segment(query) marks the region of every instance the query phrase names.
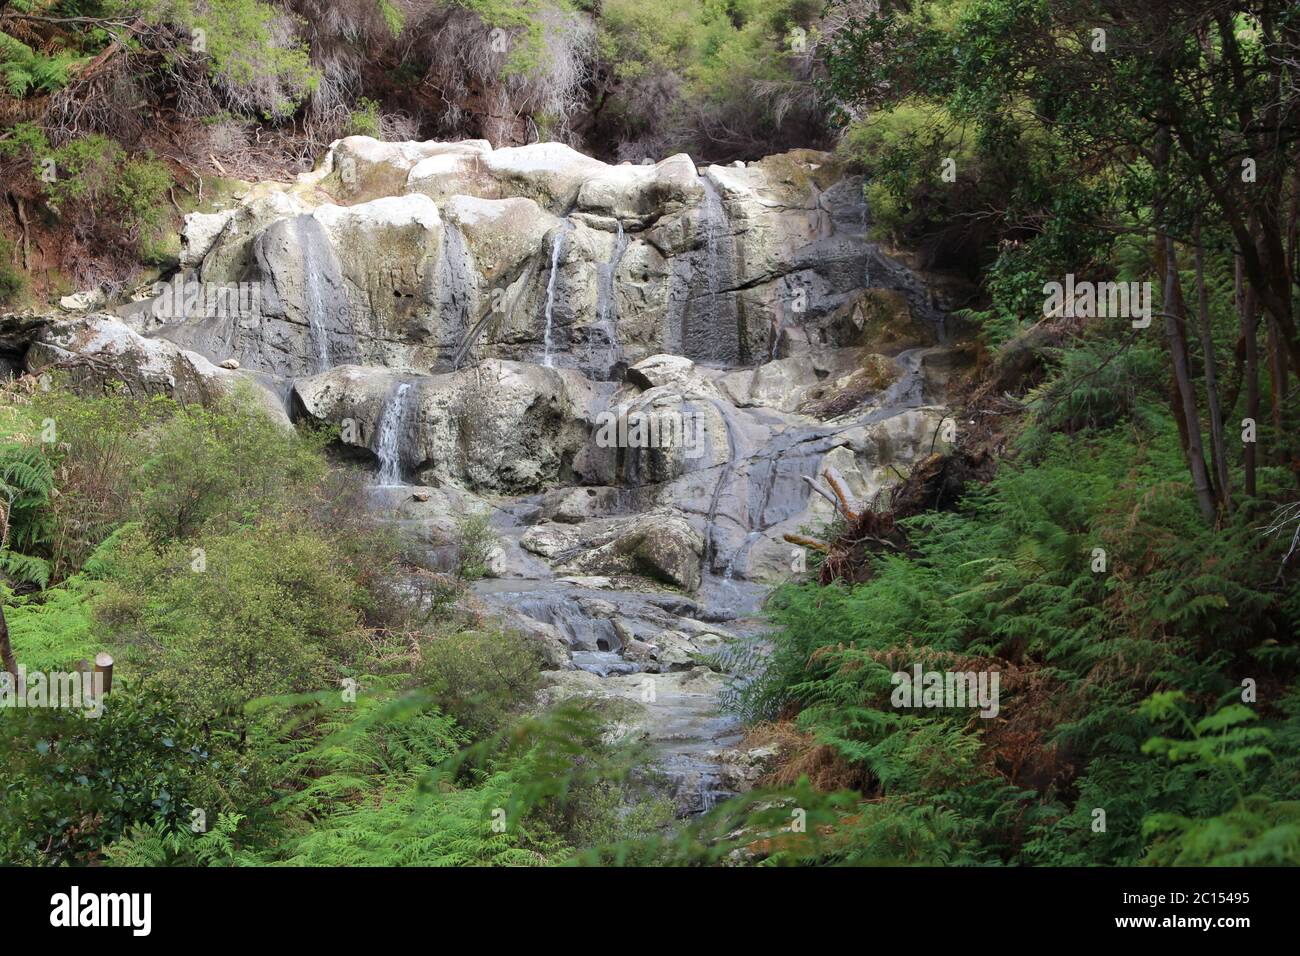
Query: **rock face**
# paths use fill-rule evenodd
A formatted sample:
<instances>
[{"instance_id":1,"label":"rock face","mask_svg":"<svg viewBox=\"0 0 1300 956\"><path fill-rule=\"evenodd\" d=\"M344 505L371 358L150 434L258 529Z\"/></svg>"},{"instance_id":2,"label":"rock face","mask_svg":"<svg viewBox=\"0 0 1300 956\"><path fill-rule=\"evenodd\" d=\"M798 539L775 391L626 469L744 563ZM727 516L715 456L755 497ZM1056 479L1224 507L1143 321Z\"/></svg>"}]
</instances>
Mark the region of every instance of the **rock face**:
<instances>
[{"instance_id":1,"label":"rock face","mask_svg":"<svg viewBox=\"0 0 1300 956\"><path fill-rule=\"evenodd\" d=\"M642 577L650 584L694 592L712 575L779 581L789 575L790 550L781 536L831 517L829 504L807 486L830 463L864 503L933 438L954 359L941 344L943 315L918 277L867 239L861 179L845 173L829 155L801 149L746 165L699 168L684 154L646 165L609 166L554 142L496 150L484 141L392 143L353 136L336 142L319 169L288 184L251 185L231 210L188 217L183 236L183 270L154 298L120 310L119 321L98 314L51 325L25 359L32 368L87 352L100 358L77 366L87 389L115 376L190 401L211 401L238 380L258 381L286 414L340 425L341 442L373 456L383 476L484 496L541 496L519 520L510 555L572 575Z\"/></svg>"},{"instance_id":2,"label":"rock face","mask_svg":"<svg viewBox=\"0 0 1300 956\"><path fill-rule=\"evenodd\" d=\"M594 393L588 382L570 371L492 360L469 369L438 375L405 375L383 368L346 365L294 382L293 396L300 411L315 419L338 423L344 443L377 453L384 417L403 423L397 443L403 457L401 470L433 485L452 483L476 491L526 493L573 479L572 461L586 440L586 424ZM405 408L394 410L399 383L408 385L400 399Z\"/></svg>"},{"instance_id":3,"label":"rock face","mask_svg":"<svg viewBox=\"0 0 1300 956\"><path fill-rule=\"evenodd\" d=\"M342 446L376 467L376 506L411 534L411 555L435 568L454 567L461 549L458 515L485 513L497 538L480 596L541 642L557 675L555 695L595 694L619 704L625 729L663 744L688 811L701 809L730 785L709 767L717 748L735 743L734 727L709 717L722 679L712 668L770 584L800 575L801 555L782 535L816 533L836 516L832 503L809 486L830 468L859 507L942 442L943 401L965 354L946 345L943 310L951 301L869 240L861 182L825 154L801 149L740 166L698 168L685 154L638 166L609 166L554 142L494 150L485 141L393 143L353 136L335 143L319 169L292 182L251 185L232 209L187 218L180 271L156 296L109 315L93 313L32 326L25 351L0 342L4 361L36 371L58 362L86 392L124 379L132 390L209 403L247 381L281 418L336 424ZM658 703L645 703L645 674L668 678Z\"/></svg>"},{"instance_id":4,"label":"rock face","mask_svg":"<svg viewBox=\"0 0 1300 956\"><path fill-rule=\"evenodd\" d=\"M235 210L188 218L182 260L206 284L243 284L258 290L259 307L232 323L227 316L171 315L143 330L209 354L220 344L246 367L285 377L323 371L327 363L376 365L404 371L448 371L481 359L547 360L600 380L617 379L624 368L653 354L673 353L710 366L751 365L829 344L846 346L867 320L855 306L865 285L895 290L902 300L898 339L918 343L938 315L925 289L864 237L866 218L859 177L845 176L827 154L798 150L740 168L696 165L683 154L649 166L608 166L554 142L495 150L482 140L451 143L382 143L362 136L336 142L321 169L288 186L258 185Z\"/></svg>"},{"instance_id":5,"label":"rock face","mask_svg":"<svg viewBox=\"0 0 1300 956\"><path fill-rule=\"evenodd\" d=\"M201 354L182 349L170 342L139 335L111 316L95 314L74 321L55 324L44 329L25 351L25 370L35 372L58 367L67 377L69 386L86 395L107 394L119 388L136 397L163 395L188 404L210 404L230 395L243 385L274 419L290 424L281 404L262 385L258 378L223 365L215 365Z\"/></svg>"}]
</instances>

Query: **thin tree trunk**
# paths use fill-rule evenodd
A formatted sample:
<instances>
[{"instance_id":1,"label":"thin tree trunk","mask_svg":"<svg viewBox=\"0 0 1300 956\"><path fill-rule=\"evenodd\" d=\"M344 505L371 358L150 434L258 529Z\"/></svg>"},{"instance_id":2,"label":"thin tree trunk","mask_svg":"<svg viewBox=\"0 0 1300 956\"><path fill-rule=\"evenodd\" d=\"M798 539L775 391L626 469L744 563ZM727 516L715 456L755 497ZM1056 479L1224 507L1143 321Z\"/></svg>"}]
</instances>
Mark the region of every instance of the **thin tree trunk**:
<instances>
[{"instance_id":1,"label":"thin tree trunk","mask_svg":"<svg viewBox=\"0 0 1300 956\"><path fill-rule=\"evenodd\" d=\"M1201 236L1201 226L1198 220L1195 230L1195 262L1201 344L1203 352L1204 376L1210 420L1211 454L1216 480L1217 501L1225 511L1231 511L1231 496L1222 417L1217 381L1217 365L1210 320L1207 290L1205 280L1204 248Z\"/></svg>"},{"instance_id":2,"label":"thin tree trunk","mask_svg":"<svg viewBox=\"0 0 1300 956\"><path fill-rule=\"evenodd\" d=\"M1171 267L1167 257L1167 249L1163 232L1157 231L1154 246L1154 257L1157 275L1161 278L1164 290L1164 312L1186 315L1186 307L1176 269ZM1189 429L1178 383L1172 376L1169 385L1170 407L1178 430L1181 449L1187 454L1189 445Z\"/></svg>"},{"instance_id":3,"label":"thin tree trunk","mask_svg":"<svg viewBox=\"0 0 1300 956\"><path fill-rule=\"evenodd\" d=\"M13 677L13 686L16 687L18 678L17 661L12 649L7 621L2 605L0 607L0 664L5 672L10 673Z\"/></svg>"},{"instance_id":4,"label":"thin tree trunk","mask_svg":"<svg viewBox=\"0 0 1300 956\"><path fill-rule=\"evenodd\" d=\"M1241 311L1242 333L1245 341L1246 357L1246 415L1254 424L1257 440L1259 419L1259 390L1257 334L1257 302L1253 288L1246 293ZM1245 492L1248 497L1253 497L1257 494L1256 481L1257 458L1256 454L1257 441L1245 443Z\"/></svg>"},{"instance_id":5,"label":"thin tree trunk","mask_svg":"<svg viewBox=\"0 0 1300 956\"><path fill-rule=\"evenodd\" d=\"M1164 237L1166 265L1164 311L1174 371L1174 376L1187 426L1187 460L1199 506L1207 523L1213 524L1216 517L1216 505L1205 464L1200 425L1195 396L1190 378L1188 358L1184 339L1179 326L1183 316L1175 312L1174 297L1177 267L1173 239L1167 233Z\"/></svg>"}]
</instances>

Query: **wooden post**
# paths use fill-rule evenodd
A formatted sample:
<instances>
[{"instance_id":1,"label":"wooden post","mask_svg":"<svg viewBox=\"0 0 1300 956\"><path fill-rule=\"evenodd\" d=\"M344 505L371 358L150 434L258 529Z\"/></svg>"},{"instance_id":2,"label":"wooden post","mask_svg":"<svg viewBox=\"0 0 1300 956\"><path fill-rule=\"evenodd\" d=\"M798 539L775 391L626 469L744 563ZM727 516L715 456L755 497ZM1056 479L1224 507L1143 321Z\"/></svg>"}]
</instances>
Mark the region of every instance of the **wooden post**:
<instances>
[{"instance_id":1,"label":"wooden post","mask_svg":"<svg viewBox=\"0 0 1300 956\"><path fill-rule=\"evenodd\" d=\"M113 669L114 665L114 658L106 652L100 652L95 656L94 673L103 675L103 695L107 696L111 690Z\"/></svg>"}]
</instances>

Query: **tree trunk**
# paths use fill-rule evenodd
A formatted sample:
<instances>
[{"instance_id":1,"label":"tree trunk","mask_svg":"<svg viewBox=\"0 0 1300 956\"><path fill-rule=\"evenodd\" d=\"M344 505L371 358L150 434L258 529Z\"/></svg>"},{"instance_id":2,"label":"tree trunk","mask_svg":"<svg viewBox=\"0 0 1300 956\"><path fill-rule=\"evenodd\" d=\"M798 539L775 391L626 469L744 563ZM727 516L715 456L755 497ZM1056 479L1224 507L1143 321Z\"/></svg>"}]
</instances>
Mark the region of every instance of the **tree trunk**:
<instances>
[{"instance_id":1,"label":"tree trunk","mask_svg":"<svg viewBox=\"0 0 1300 956\"><path fill-rule=\"evenodd\" d=\"M1259 388L1257 334L1257 303L1254 291L1250 289L1245 295L1241 313L1242 330L1246 352L1246 416L1254 423L1257 439L1259 422ZM1253 498L1256 494L1257 441L1245 443L1245 494Z\"/></svg>"},{"instance_id":2,"label":"tree trunk","mask_svg":"<svg viewBox=\"0 0 1300 956\"><path fill-rule=\"evenodd\" d=\"M0 667L13 676L14 685L16 689L18 677L17 662L12 649L7 621L2 605L0 607Z\"/></svg>"},{"instance_id":3,"label":"tree trunk","mask_svg":"<svg viewBox=\"0 0 1300 956\"><path fill-rule=\"evenodd\" d=\"M1219 504L1225 511L1231 510L1231 496L1222 417L1217 381L1217 365L1210 320L1207 289L1205 282L1204 248L1201 238L1201 227L1199 221L1195 228L1195 263L1201 343L1203 352L1204 376L1210 422L1211 455L1216 481L1216 497Z\"/></svg>"},{"instance_id":4,"label":"tree trunk","mask_svg":"<svg viewBox=\"0 0 1300 956\"><path fill-rule=\"evenodd\" d=\"M1279 331L1275 320L1270 315L1267 321L1270 370L1271 402L1271 416L1275 434L1278 440L1279 454L1282 454L1281 438L1284 434L1282 420L1283 397L1286 393L1287 377L1287 358L1281 344Z\"/></svg>"},{"instance_id":5,"label":"tree trunk","mask_svg":"<svg viewBox=\"0 0 1300 956\"><path fill-rule=\"evenodd\" d=\"M1216 505L1205 464L1200 425L1195 396L1190 378L1188 357L1180 325L1183 316L1177 313L1174 298L1177 267L1173 239L1167 233L1164 237L1167 268L1165 280L1165 317L1174 371L1174 376L1188 430L1187 459L1195 493L1204 518L1212 525L1216 517Z\"/></svg>"}]
</instances>

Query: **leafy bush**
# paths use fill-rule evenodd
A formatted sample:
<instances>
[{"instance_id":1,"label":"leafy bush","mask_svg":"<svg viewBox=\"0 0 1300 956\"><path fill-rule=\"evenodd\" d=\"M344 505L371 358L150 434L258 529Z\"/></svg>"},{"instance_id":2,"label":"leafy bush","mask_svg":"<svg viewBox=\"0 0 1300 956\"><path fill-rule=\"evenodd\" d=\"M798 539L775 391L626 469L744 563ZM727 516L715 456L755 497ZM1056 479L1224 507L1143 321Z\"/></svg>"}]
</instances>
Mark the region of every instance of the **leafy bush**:
<instances>
[{"instance_id":1,"label":"leafy bush","mask_svg":"<svg viewBox=\"0 0 1300 956\"><path fill-rule=\"evenodd\" d=\"M422 663L417 673L439 707L476 735L494 732L502 726L508 716L531 704L538 687L543 658L535 641L511 631L483 630L440 635L428 640L421 649Z\"/></svg>"},{"instance_id":2,"label":"leafy bush","mask_svg":"<svg viewBox=\"0 0 1300 956\"><path fill-rule=\"evenodd\" d=\"M357 108L352 111L349 117L347 135L358 135L367 136L377 139L383 139L382 120L379 109L379 104L368 98L362 97L357 104Z\"/></svg>"},{"instance_id":3,"label":"leafy bush","mask_svg":"<svg viewBox=\"0 0 1300 956\"><path fill-rule=\"evenodd\" d=\"M0 859L31 864L82 863L94 861L102 849L136 824L149 823L165 833L190 826L190 795L209 758L194 722L177 700L115 686L98 717L83 716L80 712L54 708L0 709L0 764L6 768L0 788Z\"/></svg>"},{"instance_id":4,"label":"leafy bush","mask_svg":"<svg viewBox=\"0 0 1300 956\"><path fill-rule=\"evenodd\" d=\"M483 577L487 571L488 560L493 550L497 547L498 537L490 525L491 509L484 508L479 510L469 509L459 510L455 516L457 557L457 574L463 580L472 581Z\"/></svg>"},{"instance_id":5,"label":"leafy bush","mask_svg":"<svg viewBox=\"0 0 1300 956\"><path fill-rule=\"evenodd\" d=\"M16 126L11 140L0 143L0 156L25 156L30 162L30 173L50 208L71 224L79 237L105 239L125 246L147 257L172 219L167 190L174 184L168 165L149 156L129 157L120 143L98 132L70 139L55 148L37 125L27 123Z\"/></svg>"},{"instance_id":6,"label":"leafy bush","mask_svg":"<svg viewBox=\"0 0 1300 956\"><path fill-rule=\"evenodd\" d=\"M135 475L148 456L148 443L144 440L150 430L177 413L176 403L158 396L141 402L118 393L87 402L65 390L56 379L48 390L35 391L26 412L29 433L38 434L46 422L51 423L54 441L44 446L57 475L57 493L46 502L47 542L54 581L79 571L101 543L120 525L132 519L137 501Z\"/></svg>"},{"instance_id":7,"label":"leafy bush","mask_svg":"<svg viewBox=\"0 0 1300 956\"><path fill-rule=\"evenodd\" d=\"M361 626L354 602L358 588L341 567L329 542L305 530L291 531L287 525L268 523L246 530L239 529L196 539L197 548L184 543L159 552L140 534L122 541L117 558L117 582L136 603L134 609L117 607L118 639L136 645L152 684L187 689L188 710L209 716L238 710L249 701L266 696L317 691L339 686L347 662L357 657Z\"/></svg>"},{"instance_id":8,"label":"leafy bush","mask_svg":"<svg viewBox=\"0 0 1300 956\"><path fill-rule=\"evenodd\" d=\"M181 410L150 435L151 454L138 471L140 516L159 540L190 537L205 527L230 527L245 522L272 503L292 500L294 489L323 476L324 464L319 449L324 437L299 436L282 428L257 407L252 393L244 393L209 410L195 405Z\"/></svg>"}]
</instances>

